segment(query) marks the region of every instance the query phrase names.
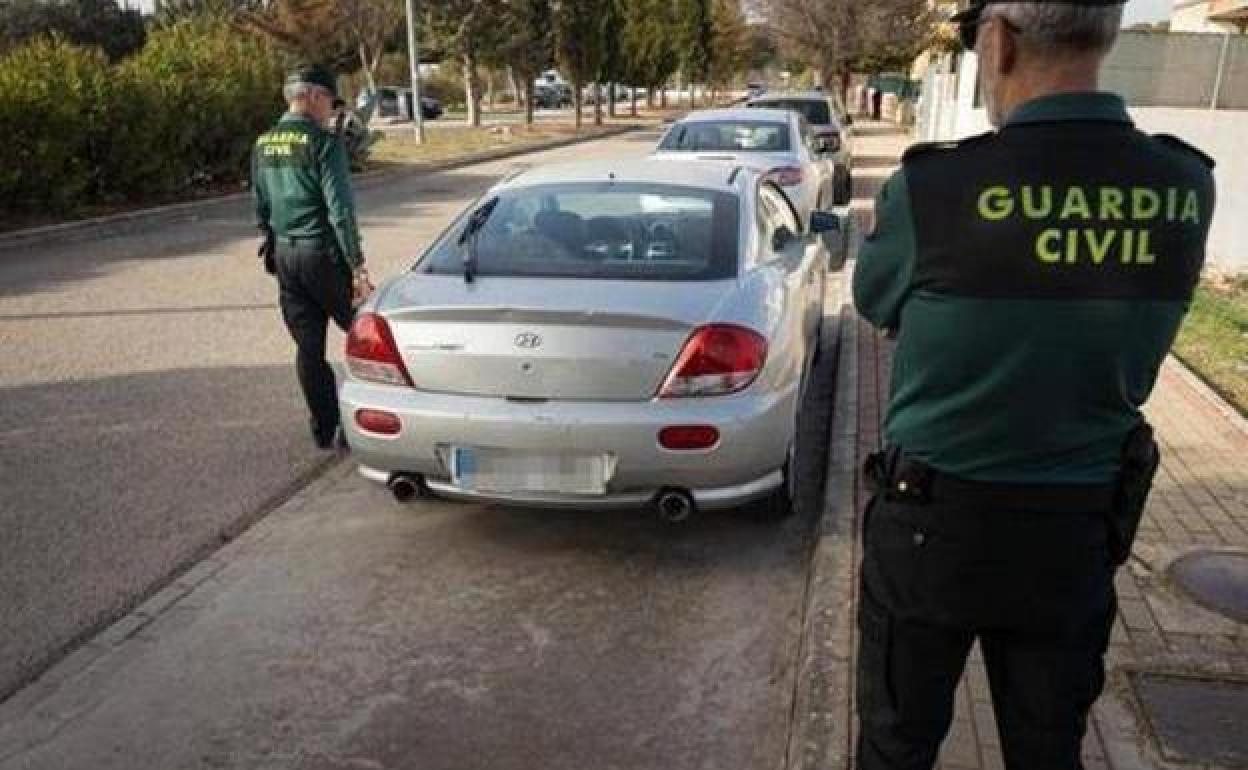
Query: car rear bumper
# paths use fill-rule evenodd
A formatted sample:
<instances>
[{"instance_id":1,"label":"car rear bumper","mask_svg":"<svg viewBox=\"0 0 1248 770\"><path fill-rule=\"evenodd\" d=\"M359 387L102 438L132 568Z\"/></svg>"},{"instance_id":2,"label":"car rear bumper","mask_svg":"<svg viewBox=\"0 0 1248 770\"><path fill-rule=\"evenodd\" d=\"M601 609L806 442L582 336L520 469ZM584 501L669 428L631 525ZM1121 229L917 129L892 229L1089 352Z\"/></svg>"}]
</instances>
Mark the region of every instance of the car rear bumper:
<instances>
[{"instance_id":1,"label":"car rear bumper","mask_svg":"<svg viewBox=\"0 0 1248 770\"><path fill-rule=\"evenodd\" d=\"M639 509L653 504L660 491L627 493L610 493L604 496L573 496L546 494L516 494L482 493L458 488L451 483L426 480L424 485L428 491L440 497L469 502L495 503L521 507L568 509L629 510ZM735 508L762 498L781 486L785 482L782 470L776 470L750 482L728 487L693 489L687 490L700 510L711 511ZM381 484L387 484L395 473L360 465L357 470L362 477Z\"/></svg>"},{"instance_id":2,"label":"car rear bumper","mask_svg":"<svg viewBox=\"0 0 1248 770\"><path fill-rule=\"evenodd\" d=\"M581 508L646 506L663 488L689 490L700 507L708 509L735 507L766 495L782 483L782 470L794 432L797 388L776 392L739 394L715 398L657 400L641 402L569 402L517 403L505 399L437 394L348 380L339 395L344 429L363 476L384 483L397 473L419 474L433 492L451 497L526 505ZM575 496L552 493L495 494L458 489L452 483L449 460L454 447L484 447L520 451L604 454L613 458L605 495ZM658 445L658 431L672 425L715 425L721 439L711 450L672 451ZM398 436L386 437L362 431L353 418L359 408L386 410L398 416L402 427Z\"/></svg>"}]
</instances>

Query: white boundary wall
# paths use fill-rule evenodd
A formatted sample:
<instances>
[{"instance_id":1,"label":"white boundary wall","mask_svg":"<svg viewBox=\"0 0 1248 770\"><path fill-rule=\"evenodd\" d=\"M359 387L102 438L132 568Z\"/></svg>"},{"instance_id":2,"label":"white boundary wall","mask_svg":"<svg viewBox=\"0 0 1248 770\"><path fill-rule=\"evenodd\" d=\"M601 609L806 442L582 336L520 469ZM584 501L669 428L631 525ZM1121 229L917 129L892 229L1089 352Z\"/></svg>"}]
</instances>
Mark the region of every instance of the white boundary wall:
<instances>
[{"instance_id":1,"label":"white boundary wall","mask_svg":"<svg viewBox=\"0 0 1248 770\"><path fill-rule=\"evenodd\" d=\"M1130 108L1132 117L1144 132L1173 134L1200 148L1216 160L1217 203L1208 246L1208 263L1218 269L1231 272L1248 272L1248 111L1155 107ZM940 118L930 121L921 121L919 138L924 141L957 139L990 130L985 111L974 107L974 93L977 82L977 56L964 53L957 78L957 87L952 100L938 98L942 94L954 93L943 85L930 90L925 83L924 98L933 93L938 103L922 106L923 112Z\"/></svg>"}]
</instances>

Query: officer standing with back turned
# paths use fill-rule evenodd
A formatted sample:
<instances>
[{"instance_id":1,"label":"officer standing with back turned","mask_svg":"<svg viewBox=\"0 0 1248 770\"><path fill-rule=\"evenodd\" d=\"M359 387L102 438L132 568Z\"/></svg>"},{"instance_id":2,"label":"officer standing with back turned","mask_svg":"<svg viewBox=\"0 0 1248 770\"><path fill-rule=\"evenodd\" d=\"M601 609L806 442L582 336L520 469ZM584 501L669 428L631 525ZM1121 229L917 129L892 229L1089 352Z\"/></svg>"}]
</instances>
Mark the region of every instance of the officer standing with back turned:
<instances>
[{"instance_id":1,"label":"officer standing with back turned","mask_svg":"<svg viewBox=\"0 0 1248 770\"><path fill-rule=\"evenodd\" d=\"M1187 308L1201 268L1215 199L1210 159L1177 139L1136 130L1120 98L1097 90L1100 66L1120 27L1122 6L1105 0L980 0L955 18L967 48L978 53L983 97L995 132L957 142L920 145L910 149L877 198L875 228L862 247L853 281L856 306L870 322L897 335L883 451L871 457L865 470L876 491L867 508L859 602L858 705L861 723L857 765L864 770L931 769L952 717L954 692L973 642L981 644L1007 767L1013 770L1078 769L1088 712L1104 685L1103 658L1116 608L1113 574L1127 558L1158 461L1157 445L1140 412Z\"/></svg>"},{"instance_id":2,"label":"officer standing with back turned","mask_svg":"<svg viewBox=\"0 0 1248 770\"><path fill-rule=\"evenodd\" d=\"M280 306L286 324L297 345L296 372L311 415L311 430L316 444L322 449L333 449L340 422L333 370L325 359L326 332L329 318L345 331L350 327L354 304L369 287L356 220L348 156L340 140L325 127L338 101L334 74L320 66L296 69L286 80L284 94L290 108L272 130L258 138L253 153L253 179L258 224L265 236L260 252L269 271L276 274L280 288Z\"/></svg>"}]
</instances>

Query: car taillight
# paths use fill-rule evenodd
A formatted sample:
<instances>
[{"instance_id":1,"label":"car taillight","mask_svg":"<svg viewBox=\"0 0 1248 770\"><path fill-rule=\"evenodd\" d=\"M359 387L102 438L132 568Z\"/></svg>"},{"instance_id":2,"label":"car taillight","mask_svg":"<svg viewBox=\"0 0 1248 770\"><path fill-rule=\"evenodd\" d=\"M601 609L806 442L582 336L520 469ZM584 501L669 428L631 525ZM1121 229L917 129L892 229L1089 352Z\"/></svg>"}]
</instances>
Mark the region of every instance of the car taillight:
<instances>
[{"instance_id":1,"label":"car taillight","mask_svg":"<svg viewBox=\"0 0 1248 770\"><path fill-rule=\"evenodd\" d=\"M668 426L660 430L658 437L660 445L664 448L671 450L700 450L712 448L718 443L720 435L718 429L713 426L705 425L682 425L678 426Z\"/></svg>"},{"instance_id":2,"label":"car taillight","mask_svg":"<svg viewBox=\"0 0 1248 770\"><path fill-rule=\"evenodd\" d=\"M782 186L794 186L802 184L802 171L800 167L794 166L772 168L766 175L766 178L773 181Z\"/></svg>"},{"instance_id":3,"label":"car taillight","mask_svg":"<svg viewBox=\"0 0 1248 770\"><path fill-rule=\"evenodd\" d=\"M767 345L765 339L754 331L738 326L726 324L715 324L698 328L687 341L660 392L660 398L708 396L730 394L744 389L757 377L765 362Z\"/></svg>"},{"instance_id":4,"label":"car taillight","mask_svg":"<svg viewBox=\"0 0 1248 770\"><path fill-rule=\"evenodd\" d=\"M346 347L347 368L358 379L386 384L412 386L412 381L400 357L389 326L384 318L374 313L364 313L356 318L349 332Z\"/></svg>"}]
</instances>

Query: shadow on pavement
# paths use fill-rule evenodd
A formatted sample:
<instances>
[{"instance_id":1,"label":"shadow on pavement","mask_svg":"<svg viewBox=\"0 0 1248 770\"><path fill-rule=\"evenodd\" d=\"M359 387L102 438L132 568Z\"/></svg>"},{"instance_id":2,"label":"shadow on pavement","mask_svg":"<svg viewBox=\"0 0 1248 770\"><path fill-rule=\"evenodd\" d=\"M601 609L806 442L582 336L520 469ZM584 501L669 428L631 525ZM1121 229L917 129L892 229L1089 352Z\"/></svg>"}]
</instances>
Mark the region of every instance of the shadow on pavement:
<instances>
[{"instance_id":1,"label":"shadow on pavement","mask_svg":"<svg viewBox=\"0 0 1248 770\"><path fill-rule=\"evenodd\" d=\"M132 260L175 260L227 249L220 257L254 260L257 233L252 205L248 200L214 204L203 213L188 213L169 220L142 224L85 241L55 242L23 247L19 255L0 252L0 298L62 289L66 285L95 278L109 272L116 263ZM458 170L380 180L357 192L357 204L362 223L367 226L390 226L383 220L399 216L410 217L419 212L419 205L450 196L476 197L498 179L497 175Z\"/></svg>"},{"instance_id":2,"label":"shadow on pavement","mask_svg":"<svg viewBox=\"0 0 1248 770\"><path fill-rule=\"evenodd\" d=\"M122 612L181 567L234 534L273 499L327 458L312 446L292 365L163 371L76 382L47 383L0 389L0 528L0 586L0 696L44 666L68 644Z\"/></svg>"}]
</instances>

